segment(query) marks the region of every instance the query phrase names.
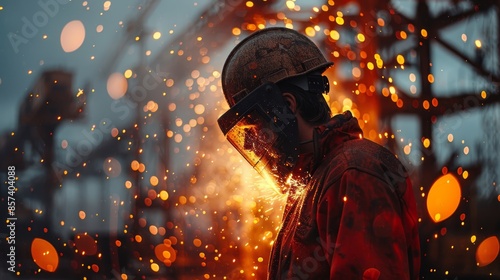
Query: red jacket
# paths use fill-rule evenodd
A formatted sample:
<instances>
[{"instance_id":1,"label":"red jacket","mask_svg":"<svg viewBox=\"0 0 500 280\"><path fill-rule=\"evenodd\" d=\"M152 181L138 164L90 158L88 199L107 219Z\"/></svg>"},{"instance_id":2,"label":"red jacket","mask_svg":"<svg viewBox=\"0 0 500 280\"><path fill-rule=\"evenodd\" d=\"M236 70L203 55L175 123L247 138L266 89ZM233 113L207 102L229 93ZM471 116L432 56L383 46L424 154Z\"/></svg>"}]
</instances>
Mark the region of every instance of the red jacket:
<instances>
[{"instance_id":1,"label":"red jacket","mask_svg":"<svg viewBox=\"0 0 500 280\"><path fill-rule=\"evenodd\" d=\"M349 111L331 119L328 124L316 128L318 156L302 155L294 173L297 180L305 181L301 187L290 190L281 228L272 250L268 277L273 280L280 279L358 279L362 280L375 279L418 279L420 264L420 254L415 199L410 181L403 166L392 153L378 144L362 138L362 132L357 121Z\"/></svg>"}]
</instances>

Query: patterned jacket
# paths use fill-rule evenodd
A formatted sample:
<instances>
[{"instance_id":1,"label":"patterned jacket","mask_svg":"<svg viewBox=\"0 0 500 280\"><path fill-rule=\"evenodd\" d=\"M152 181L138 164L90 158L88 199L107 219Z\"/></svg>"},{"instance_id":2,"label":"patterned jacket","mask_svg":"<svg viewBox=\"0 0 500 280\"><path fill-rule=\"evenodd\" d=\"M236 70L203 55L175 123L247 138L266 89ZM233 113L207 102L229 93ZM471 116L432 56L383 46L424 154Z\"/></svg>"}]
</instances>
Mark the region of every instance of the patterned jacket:
<instances>
[{"instance_id":1,"label":"patterned jacket","mask_svg":"<svg viewBox=\"0 0 500 280\"><path fill-rule=\"evenodd\" d=\"M362 132L357 121L349 111L332 118L328 124L315 128L316 140L318 151L314 155L302 155L294 173L295 180L304 181L303 185L290 190L287 205L284 212L282 227L273 245L269 267L268 278L273 280L282 279L358 279L362 280L375 279L418 279L420 266L420 249L417 225L417 216L414 195L410 181L403 166L391 152L379 145L362 137Z\"/></svg>"}]
</instances>

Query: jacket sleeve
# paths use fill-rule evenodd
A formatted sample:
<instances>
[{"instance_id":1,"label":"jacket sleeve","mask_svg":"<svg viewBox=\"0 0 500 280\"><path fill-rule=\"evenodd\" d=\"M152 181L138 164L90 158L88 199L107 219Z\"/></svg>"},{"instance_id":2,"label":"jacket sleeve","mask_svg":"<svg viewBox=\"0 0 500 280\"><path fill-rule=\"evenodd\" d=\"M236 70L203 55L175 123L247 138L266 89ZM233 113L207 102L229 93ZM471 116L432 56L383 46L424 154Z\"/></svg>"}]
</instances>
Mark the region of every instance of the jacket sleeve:
<instances>
[{"instance_id":1,"label":"jacket sleeve","mask_svg":"<svg viewBox=\"0 0 500 280\"><path fill-rule=\"evenodd\" d=\"M316 213L317 217L319 235L325 256L330 264L330 279L412 279L409 261L409 241L406 226L403 202L390 184L376 176L354 169L348 169L334 185L329 186L319 202Z\"/></svg>"}]
</instances>

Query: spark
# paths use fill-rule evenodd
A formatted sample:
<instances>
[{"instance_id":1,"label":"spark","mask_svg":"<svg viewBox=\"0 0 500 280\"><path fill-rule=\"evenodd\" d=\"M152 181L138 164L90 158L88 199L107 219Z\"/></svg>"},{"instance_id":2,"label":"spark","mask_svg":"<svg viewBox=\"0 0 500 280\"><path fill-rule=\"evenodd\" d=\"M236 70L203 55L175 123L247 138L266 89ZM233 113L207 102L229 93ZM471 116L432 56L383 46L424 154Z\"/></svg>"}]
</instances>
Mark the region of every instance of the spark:
<instances>
[{"instance_id":1,"label":"spark","mask_svg":"<svg viewBox=\"0 0 500 280\"><path fill-rule=\"evenodd\" d=\"M79 88L77 93L76 96L77 97L79 97L84 94L84 90Z\"/></svg>"}]
</instances>

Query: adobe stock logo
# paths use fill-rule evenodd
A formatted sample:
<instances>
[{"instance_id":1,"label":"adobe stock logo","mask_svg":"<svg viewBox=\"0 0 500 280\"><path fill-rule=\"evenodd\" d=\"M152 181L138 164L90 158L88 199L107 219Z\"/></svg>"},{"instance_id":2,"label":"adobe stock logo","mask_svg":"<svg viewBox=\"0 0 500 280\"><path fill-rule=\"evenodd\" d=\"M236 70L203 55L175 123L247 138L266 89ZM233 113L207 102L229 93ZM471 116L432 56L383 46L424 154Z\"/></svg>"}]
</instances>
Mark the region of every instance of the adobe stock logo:
<instances>
[{"instance_id":1,"label":"adobe stock logo","mask_svg":"<svg viewBox=\"0 0 500 280\"><path fill-rule=\"evenodd\" d=\"M70 2L67 0L39 0L38 4L41 9L36 12L32 15L30 19L24 16L21 18L22 26L19 33L19 29L16 33L12 32L8 32L7 36L16 55L19 51L20 45L29 43L29 39L34 38L38 33L40 28L42 28L48 24L50 18L55 17L58 13L60 9L60 5L64 5Z\"/></svg>"}]
</instances>

